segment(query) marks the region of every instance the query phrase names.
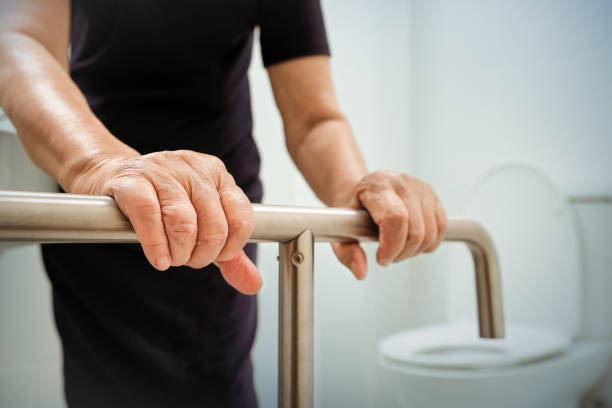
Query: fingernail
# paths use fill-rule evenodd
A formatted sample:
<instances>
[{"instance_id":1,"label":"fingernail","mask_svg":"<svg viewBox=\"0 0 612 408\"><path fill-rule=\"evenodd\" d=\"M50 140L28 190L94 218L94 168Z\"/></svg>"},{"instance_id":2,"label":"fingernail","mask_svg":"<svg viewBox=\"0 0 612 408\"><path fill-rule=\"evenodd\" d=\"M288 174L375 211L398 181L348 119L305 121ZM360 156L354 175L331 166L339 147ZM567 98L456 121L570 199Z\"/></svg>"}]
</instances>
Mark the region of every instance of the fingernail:
<instances>
[{"instance_id":1,"label":"fingernail","mask_svg":"<svg viewBox=\"0 0 612 408\"><path fill-rule=\"evenodd\" d=\"M163 270L161 271L168 269L170 265L170 259L168 256L164 256L164 257L159 258L156 263L158 269Z\"/></svg>"}]
</instances>

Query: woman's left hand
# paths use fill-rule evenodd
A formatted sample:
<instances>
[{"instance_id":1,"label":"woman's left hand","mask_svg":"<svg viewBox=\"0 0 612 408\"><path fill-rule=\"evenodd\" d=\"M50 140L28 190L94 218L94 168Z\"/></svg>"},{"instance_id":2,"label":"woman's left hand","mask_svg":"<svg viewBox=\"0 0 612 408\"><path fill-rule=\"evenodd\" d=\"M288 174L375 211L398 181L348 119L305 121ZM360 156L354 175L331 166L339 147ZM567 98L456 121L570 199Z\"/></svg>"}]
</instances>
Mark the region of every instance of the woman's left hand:
<instances>
[{"instance_id":1,"label":"woman's left hand","mask_svg":"<svg viewBox=\"0 0 612 408\"><path fill-rule=\"evenodd\" d=\"M386 266L393 262L398 262L421 253L430 253L438 247L446 232L447 220L445 212L435 192L428 184L405 174L386 171L378 171L367 175L362 179L348 196L334 205L355 208L365 208L379 228L379 245L376 256L378 264ZM350 269L357 279L364 279L367 273L366 255L358 243L334 243L333 248L339 260Z\"/></svg>"}]
</instances>

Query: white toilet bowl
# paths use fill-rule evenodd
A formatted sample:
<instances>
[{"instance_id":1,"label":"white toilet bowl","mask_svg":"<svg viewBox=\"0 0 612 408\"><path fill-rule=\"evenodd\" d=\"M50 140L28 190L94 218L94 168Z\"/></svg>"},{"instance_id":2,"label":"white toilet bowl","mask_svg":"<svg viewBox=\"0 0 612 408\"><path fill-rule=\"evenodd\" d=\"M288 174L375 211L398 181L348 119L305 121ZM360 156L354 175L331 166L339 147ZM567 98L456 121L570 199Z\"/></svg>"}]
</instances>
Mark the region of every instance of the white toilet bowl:
<instances>
[{"instance_id":1,"label":"white toilet bowl","mask_svg":"<svg viewBox=\"0 0 612 408\"><path fill-rule=\"evenodd\" d=\"M467 215L481 222L491 234L499 253L506 327L506 339L479 339L477 333L474 284L472 265L451 254L449 265L449 323L406 331L383 339L379 345L378 361L383 368L385 387L400 407L507 408L577 408L582 397L609 371L612 352L612 323L607 312L612 306L612 297L608 295L612 287L612 255L606 246L591 245L591 250L584 245L609 241L612 228L612 207L606 209L585 207L579 211L592 217L582 217L580 238L574 213L567 200L545 176L527 165L509 165L491 172L479 183L468 206ZM598 305L587 314L582 313L585 304ZM582 254L588 254L589 261L585 263Z\"/></svg>"},{"instance_id":2,"label":"white toilet bowl","mask_svg":"<svg viewBox=\"0 0 612 408\"><path fill-rule=\"evenodd\" d=\"M379 344L379 352L386 360L400 364L406 364L428 368L455 369L478 369L516 366L556 356L565 353L571 344L571 338L553 329L522 325L506 324L506 336L502 339L484 339L477 337L478 328L476 324L468 321L458 321L453 323L428 327L405 332L388 337Z\"/></svg>"},{"instance_id":3,"label":"white toilet bowl","mask_svg":"<svg viewBox=\"0 0 612 408\"><path fill-rule=\"evenodd\" d=\"M572 344L567 337L552 330L525 326L507 326L508 338L502 341L477 339L475 325L458 322L446 325L434 326L401 333L387 338L379 345L379 362L386 370L384 381L386 391L392 394L399 407L432 408L483 408L487 407L506 408L576 408L580 399L608 369L608 359L612 351L612 342L579 341Z\"/></svg>"}]
</instances>

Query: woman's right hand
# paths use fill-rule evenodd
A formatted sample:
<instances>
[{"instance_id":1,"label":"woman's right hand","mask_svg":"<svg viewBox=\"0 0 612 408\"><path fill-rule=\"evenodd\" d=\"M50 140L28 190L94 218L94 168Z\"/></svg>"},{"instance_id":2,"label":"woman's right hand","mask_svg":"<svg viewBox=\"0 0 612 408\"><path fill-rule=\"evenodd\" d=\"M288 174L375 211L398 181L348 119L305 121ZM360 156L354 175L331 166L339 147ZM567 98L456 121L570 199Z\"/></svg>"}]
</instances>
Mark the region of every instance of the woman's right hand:
<instances>
[{"instance_id":1,"label":"woman's right hand","mask_svg":"<svg viewBox=\"0 0 612 408\"><path fill-rule=\"evenodd\" d=\"M69 192L107 195L113 197L123 214L130 220L149 262L158 270L165 270L171 266L187 265L193 268L201 268L211 263L215 263L228 283L242 293L251 294L258 292L262 285L262 279L255 266L242 250L254 228L254 214L249 200L227 171L222 161L216 157L191 151L163 151L140 156L109 157L90 164L70 183Z\"/></svg>"}]
</instances>

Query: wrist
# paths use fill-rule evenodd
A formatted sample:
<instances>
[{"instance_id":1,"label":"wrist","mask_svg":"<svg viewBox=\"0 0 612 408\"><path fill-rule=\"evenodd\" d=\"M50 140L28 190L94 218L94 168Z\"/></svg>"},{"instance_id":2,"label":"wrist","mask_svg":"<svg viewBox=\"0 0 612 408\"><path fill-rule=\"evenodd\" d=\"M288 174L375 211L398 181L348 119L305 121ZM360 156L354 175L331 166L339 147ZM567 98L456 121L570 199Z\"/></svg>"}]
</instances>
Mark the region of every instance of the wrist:
<instances>
[{"instance_id":1,"label":"wrist","mask_svg":"<svg viewBox=\"0 0 612 408\"><path fill-rule=\"evenodd\" d=\"M332 192L331 197L328 204L332 207L354 207L358 204L355 200L355 194L357 186L362 178L355 178L357 179L346 180L342 182L337 184L332 188Z\"/></svg>"},{"instance_id":2,"label":"wrist","mask_svg":"<svg viewBox=\"0 0 612 408\"><path fill-rule=\"evenodd\" d=\"M103 185L112 175L117 173L124 165L125 161L139 156L138 152L126 146L126 149L120 149L113 151L97 152L75 158L73 161L64 167L63 171L58 178L58 182L64 190L69 193L80 194L92 194L97 195L102 194Z\"/></svg>"}]
</instances>

